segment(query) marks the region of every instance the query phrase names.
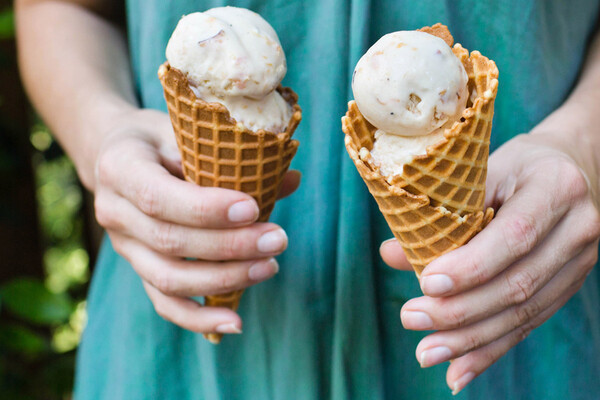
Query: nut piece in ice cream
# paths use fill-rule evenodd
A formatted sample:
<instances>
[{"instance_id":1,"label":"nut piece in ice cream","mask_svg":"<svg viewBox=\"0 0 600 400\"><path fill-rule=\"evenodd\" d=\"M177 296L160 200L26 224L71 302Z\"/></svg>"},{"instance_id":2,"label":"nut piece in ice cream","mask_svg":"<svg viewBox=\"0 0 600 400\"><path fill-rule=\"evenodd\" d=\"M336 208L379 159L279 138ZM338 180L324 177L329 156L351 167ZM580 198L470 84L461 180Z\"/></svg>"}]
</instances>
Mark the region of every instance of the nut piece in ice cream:
<instances>
[{"instance_id":1,"label":"nut piece in ice cream","mask_svg":"<svg viewBox=\"0 0 600 400\"><path fill-rule=\"evenodd\" d=\"M450 116L445 124L422 136L404 136L385 132L381 126L377 126L367 120L358 105L360 94L355 91L356 101L349 101L348 111L342 119L342 127L345 134L345 146L357 169L376 201L392 232L404 250L418 277L426 266L438 257L465 244L488 224L493 217L494 209L485 207L485 189L494 106L498 85L498 70L494 62L477 51L470 52L454 41L447 27L440 23L420 30L427 34L435 35L452 47L453 56L463 65L468 77L466 84L469 95L463 110L456 110L455 120ZM403 162L393 157L399 154L405 156L423 146L422 140L438 140L425 148L422 154L415 154L390 175L384 173L382 162L390 162L390 168ZM431 83L435 78L422 73L422 85L431 88ZM383 88L374 87L375 96ZM450 67L454 63L447 60Z\"/></svg>"},{"instance_id":2,"label":"nut piece in ice cream","mask_svg":"<svg viewBox=\"0 0 600 400\"><path fill-rule=\"evenodd\" d=\"M427 33L416 31L400 31L385 35L374 44L357 63L354 73L352 85L355 100L359 109L366 119L379 129L387 133L405 136L417 136L426 135L458 116L464 110L468 96L467 84L468 77L462 64L443 40Z\"/></svg>"},{"instance_id":3,"label":"nut piece in ice cream","mask_svg":"<svg viewBox=\"0 0 600 400\"><path fill-rule=\"evenodd\" d=\"M464 67L444 40L428 33L417 31L400 31L385 35L372 46L358 62L354 73L352 85L356 103L363 116L378 129L371 153L374 164L378 166L384 176L402 175L404 165L411 162L414 157L425 154L427 148L443 139L444 128L449 126L460 117L466 106L468 95L468 77Z\"/></svg>"},{"instance_id":4,"label":"nut piece in ice cream","mask_svg":"<svg viewBox=\"0 0 600 400\"><path fill-rule=\"evenodd\" d=\"M207 102L215 102L225 105L234 119L245 127L255 131L262 129L276 133L284 131L293 113L292 108L276 90L287 71L285 56L276 32L261 16L247 9L232 7L219 7L203 12L192 13L181 18L167 45L166 56L170 66L185 74L196 96Z\"/></svg>"},{"instance_id":5,"label":"nut piece in ice cream","mask_svg":"<svg viewBox=\"0 0 600 400\"><path fill-rule=\"evenodd\" d=\"M222 7L189 14L181 18L168 43L166 50L166 56L171 66L187 74L188 79L198 86L203 86L216 96L243 96L255 99L260 99L275 89L284 77L287 71L285 56L277 35L273 28L259 15L249 10L235 7Z\"/></svg>"},{"instance_id":6,"label":"nut piece in ice cream","mask_svg":"<svg viewBox=\"0 0 600 400\"><path fill-rule=\"evenodd\" d=\"M182 17L167 47L167 61L159 67L158 76L163 87L166 103L181 156L182 173L186 181L201 186L237 190L252 196L259 207L258 222L268 221L286 174L299 144L292 136L301 120L302 114L296 93L291 89L278 85L286 72L285 57L276 34L267 22L251 11L232 7L222 7ZM204 307L222 307L237 311L244 288L228 293L204 296ZM222 333L209 333L204 336L213 343L219 343Z\"/></svg>"}]
</instances>

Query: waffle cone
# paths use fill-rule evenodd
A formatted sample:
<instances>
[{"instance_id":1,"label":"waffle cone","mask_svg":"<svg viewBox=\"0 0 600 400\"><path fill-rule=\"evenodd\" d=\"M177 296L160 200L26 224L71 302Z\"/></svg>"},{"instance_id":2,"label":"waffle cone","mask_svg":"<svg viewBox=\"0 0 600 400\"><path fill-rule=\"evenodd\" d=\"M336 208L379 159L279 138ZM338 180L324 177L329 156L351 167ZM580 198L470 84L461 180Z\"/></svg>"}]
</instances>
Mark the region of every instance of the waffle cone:
<instances>
[{"instance_id":1,"label":"waffle cone","mask_svg":"<svg viewBox=\"0 0 600 400\"><path fill-rule=\"evenodd\" d=\"M494 62L475 51L470 54L458 43L451 49L464 66L469 78L468 89L472 95L460 119L444 131L444 138L437 143L427 148L427 154L415 157L410 163L404 165L402 174L385 178L373 162L370 152L373 147L376 128L363 117L354 101L349 102L347 113L342 120L346 148L394 234L402 246L418 277L428 263L441 255L463 245L487 225L494 215L493 208L484 209L485 187L494 102L498 85L498 70ZM454 41L447 28L439 23L421 30L439 36L452 47Z\"/></svg>"},{"instance_id":2,"label":"waffle cone","mask_svg":"<svg viewBox=\"0 0 600 400\"><path fill-rule=\"evenodd\" d=\"M181 155L183 175L187 181L202 186L217 187L241 191L250 195L256 200L260 211L258 221L263 222L267 221L273 209L284 176L297 150L298 142L291 138L301 119L301 110L297 102L297 95L289 88L277 88L279 92L294 110L285 132L274 133L263 130L251 131L236 122L224 105L217 103L207 103L195 96L185 75L165 62L160 68L158 74L163 87L169 113ZM238 307L243 290L221 295L205 296L205 306L227 307L235 311ZM204 336L213 343L219 343L222 334L208 334Z\"/></svg>"}]
</instances>

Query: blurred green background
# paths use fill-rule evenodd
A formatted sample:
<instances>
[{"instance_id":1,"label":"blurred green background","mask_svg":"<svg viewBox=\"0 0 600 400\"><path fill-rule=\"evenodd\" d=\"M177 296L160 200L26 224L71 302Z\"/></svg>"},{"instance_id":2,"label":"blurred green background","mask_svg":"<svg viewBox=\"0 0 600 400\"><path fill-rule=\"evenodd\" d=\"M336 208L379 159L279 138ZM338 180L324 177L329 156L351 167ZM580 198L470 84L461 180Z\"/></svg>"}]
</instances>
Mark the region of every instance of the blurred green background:
<instances>
[{"instance_id":1,"label":"blurred green background","mask_svg":"<svg viewBox=\"0 0 600 400\"><path fill-rule=\"evenodd\" d=\"M99 231L93 220L89 196L81 186L71 163L64 155L46 127L35 115L27 101L18 77L14 39L14 18L11 1L0 1L0 186L0 348L0 399L70 399L72 389L75 352L86 320L85 299L90 270L98 243Z\"/></svg>"}]
</instances>

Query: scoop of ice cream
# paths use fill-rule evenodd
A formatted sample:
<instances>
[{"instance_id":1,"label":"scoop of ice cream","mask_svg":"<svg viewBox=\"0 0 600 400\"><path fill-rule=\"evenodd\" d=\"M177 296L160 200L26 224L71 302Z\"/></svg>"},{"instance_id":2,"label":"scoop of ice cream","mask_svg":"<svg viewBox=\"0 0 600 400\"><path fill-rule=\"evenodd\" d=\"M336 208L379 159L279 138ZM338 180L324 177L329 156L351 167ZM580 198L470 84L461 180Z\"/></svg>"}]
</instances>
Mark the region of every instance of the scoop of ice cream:
<instances>
[{"instance_id":1,"label":"scoop of ice cream","mask_svg":"<svg viewBox=\"0 0 600 400\"><path fill-rule=\"evenodd\" d=\"M203 13L195 13L184 16L179 22L167 45L166 54L169 64L186 75L196 96L207 102L217 102L223 104L238 123L251 130L263 129L277 133L284 131L293 113L293 109L279 93L275 90L287 72L285 55L275 31L261 16L247 9L232 7L221 7L211 9Z\"/></svg>"},{"instance_id":2,"label":"scoop of ice cream","mask_svg":"<svg viewBox=\"0 0 600 400\"><path fill-rule=\"evenodd\" d=\"M385 35L374 44L357 63L354 73L352 84L355 100L360 111L368 121L378 128L388 133L406 136L426 135L453 119L458 119L465 107L468 96L467 82L468 77L462 64L443 40L427 33L415 31L401 31Z\"/></svg>"},{"instance_id":3,"label":"scoop of ice cream","mask_svg":"<svg viewBox=\"0 0 600 400\"><path fill-rule=\"evenodd\" d=\"M220 98L215 96L203 87L190 87L197 97L207 102L217 102L225 105L233 118L239 123L249 130L256 131L260 129L275 133L283 132L287 126L293 114L293 110L289 103L276 91L270 93L258 100L250 99L240 96L231 96L224 98Z\"/></svg>"},{"instance_id":4,"label":"scoop of ice cream","mask_svg":"<svg viewBox=\"0 0 600 400\"><path fill-rule=\"evenodd\" d=\"M275 89L284 77L287 70L285 56L277 35L273 28L259 15L247 9L232 7L221 7L211 9L205 12L188 14L180 19L167 45L166 56L171 66L187 74L188 78L196 85L206 87L216 96L244 96L256 99L260 99Z\"/></svg>"},{"instance_id":5,"label":"scoop of ice cream","mask_svg":"<svg viewBox=\"0 0 600 400\"><path fill-rule=\"evenodd\" d=\"M426 154L426 148L444 139L444 132L441 128L434 132L428 135L410 137L391 134L388 134L381 130L377 130L375 134L375 141L372 149L370 153L374 164L379 167L381 174L385 176L402 175L404 165L412 161L415 155Z\"/></svg>"}]
</instances>

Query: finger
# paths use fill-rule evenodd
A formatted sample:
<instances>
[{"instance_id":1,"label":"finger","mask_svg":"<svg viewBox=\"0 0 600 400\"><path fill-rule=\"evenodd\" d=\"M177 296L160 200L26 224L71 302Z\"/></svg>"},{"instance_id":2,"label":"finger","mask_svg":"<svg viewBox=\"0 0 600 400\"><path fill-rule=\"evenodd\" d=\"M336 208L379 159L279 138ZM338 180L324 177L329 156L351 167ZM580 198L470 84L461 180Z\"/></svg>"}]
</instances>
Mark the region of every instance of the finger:
<instances>
[{"instance_id":1,"label":"finger","mask_svg":"<svg viewBox=\"0 0 600 400\"><path fill-rule=\"evenodd\" d=\"M242 321L238 314L231 310L226 308L204 307L192 300L184 298L167 296L148 283L144 281L144 287L158 315L167 320L185 329L199 333L228 333L241 334Z\"/></svg>"},{"instance_id":2,"label":"finger","mask_svg":"<svg viewBox=\"0 0 600 400\"><path fill-rule=\"evenodd\" d=\"M289 170L284 176L282 182L280 191L278 195L278 199L286 197L293 193L300 185L302 175L300 171L296 170Z\"/></svg>"},{"instance_id":3,"label":"finger","mask_svg":"<svg viewBox=\"0 0 600 400\"><path fill-rule=\"evenodd\" d=\"M436 259L425 268L420 279L422 291L428 296L444 296L461 292L489 281L516 261L528 253L543 240L553 227L568 211L570 204L562 200L562 196L548 196L547 181L533 180L523 185L516 193L505 202L489 225L465 245Z\"/></svg>"},{"instance_id":4,"label":"finger","mask_svg":"<svg viewBox=\"0 0 600 400\"><path fill-rule=\"evenodd\" d=\"M161 163L170 174L180 179L180 180L184 180L185 178L183 173L181 159L178 151L173 149L165 146L159 150L161 158ZM174 153L172 152L177 151Z\"/></svg>"},{"instance_id":5,"label":"finger","mask_svg":"<svg viewBox=\"0 0 600 400\"><path fill-rule=\"evenodd\" d=\"M254 222L258 217L258 206L252 197L242 192L226 189L200 186L181 180L171 175L159 162L155 150L136 143L132 148L102 156L97 169L98 179L102 185L113 189L147 215L153 218L178 224L206 228L221 228L238 226Z\"/></svg>"},{"instance_id":6,"label":"finger","mask_svg":"<svg viewBox=\"0 0 600 400\"><path fill-rule=\"evenodd\" d=\"M287 246L288 240L284 231L276 225L271 223L255 223L249 226L230 229L199 229L175 224L154 219L141 212L125 199L109 193L101 195L106 198L101 201L111 207L107 210L102 210L102 206L97 205L96 210L97 218L101 225L108 229L118 231L140 240L149 247L165 255L220 261L253 259L276 255L284 251Z\"/></svg>"},{"instance_id":7,"label":"finger","mask_svg":"<svg viewBox=\"0 0 600 400\"><path fill-rule=\"evenodd\" d=\"M556 277L526 303L515 306L480 322L461 328L448 331L439 331L428 336L419 343L416 350L417 358L423 367L428 367L463 355L471 351L484 346L504 336L520 326L525 325L556 305L557 297L572 296L586 276L586 271L590 265L594 265L598 247L589 246L583 253L567 264Z\"/></svg>"},{"instance_id":8,"label":"finger","mask_svg":"<svg viewBox=\"0 0 600 400\"><path fill-rule=\"evenodd\" d=\"M143 279L165 295L185 297L222 294L245 288L270 278L278 272L278 264L274 259L268 258L246 261L223 262L221 263L173 258L166 257L152 250L132 239L114 232L109 232L115 250L128 260L134 269Z\"/></svg>"},{"instance_id":9,"label":"finger","mask_svg":"<svg viewBox=\"0 0 600 400\"><path fill-rule=\"evenodd\" d=\"M469 383L477 376L483 372L510 350L512 348L527 337L531 331L539 326L543 323L567 302L583 283L583 280L574 285L572 290L562 296L549 308L528 323L520 326L503 337L485 346L452 361L448 369L446 377L448 386L452 389L453 394L458 394Z\"/></svg>"},{"instance_id":10,"label":"finger","mask_svg":"<svg viewBox=\"0 0 600 400\"><path fill-rule=\"evenodd\" d=\"M447 330L472 324L513 306L525 303L552 279L564 265L579 254L589 243L588 234L578 230L573 231L581 216L577 213L572 213L557 225L551 234L527 256L517 262L493 280L475 288L453 296L435 298L426 296L410 300L403 306L402 321L407 329L424 330L428 329Z\"/></svg>"},{"instance_id":11,"label":"finger","mask_svg":"<svg viewBox=\"0 0 600 400\"><path fill-rule=\"evenodd\" d=\"M161 162L170 173L182 179L184 179L182 169L181 156L173 129L171 121L167 113L155 110L146 109L141 111L145 113L144 117L149 125L146 128L147 131L160 133L160 137L155 139L155 145L158 149Z\"/></svg>"},{"instance_id":12,"label":"finger","mask_svg":"<svg viewBox=\"0 0 600 400\"><path fill-rule=\"evenodd\" d=\"M413 270L411 264L409 263L403 250L397 239L393 238L387 240L382 243L379 250L382 258L385 263L391 267L397 269L402 270L409 271Z\"/></svg>"}]
</instances>

